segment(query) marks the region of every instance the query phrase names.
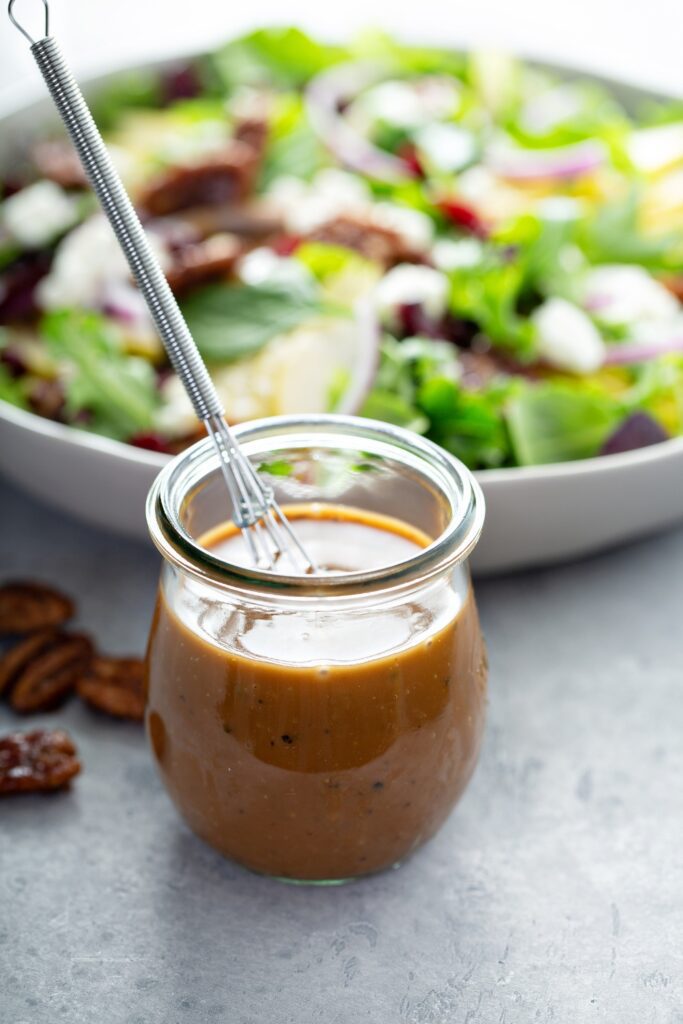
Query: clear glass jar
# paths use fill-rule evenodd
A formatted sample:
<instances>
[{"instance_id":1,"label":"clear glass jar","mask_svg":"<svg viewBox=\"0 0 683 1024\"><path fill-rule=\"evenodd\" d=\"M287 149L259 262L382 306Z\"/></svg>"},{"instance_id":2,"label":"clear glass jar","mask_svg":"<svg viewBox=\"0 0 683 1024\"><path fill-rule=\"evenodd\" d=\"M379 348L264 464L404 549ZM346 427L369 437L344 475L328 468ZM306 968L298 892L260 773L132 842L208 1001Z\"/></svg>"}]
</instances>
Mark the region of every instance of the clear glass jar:
<instances>
[{"instance_id":1,"label":"clear glass jar","mask_svg":"<svg viewBox=\"0 0 683 1024\"><path fill-rule=\"evenodd\" d=\"M151 536L164 557L158 602L148 649L148 733L161 775L172 799L193 830L225 855L260 873L298 881L340 881L397 864L439 828L468 782L477 760L485 713L487 662L466 561L480 534L485 510L480 490L467 468L425 439L389 425L351 417L319 416L263 420L238 428L239 440L260 471L267 473L282 506L318 502L397 517L434 540L407 559L380 568L321 576L283 576L228 564L199 541L231 516L228 499L211 443L204 440L176 458L161 473L149 494L148 519Z\"/></svg>"}]
</instances>

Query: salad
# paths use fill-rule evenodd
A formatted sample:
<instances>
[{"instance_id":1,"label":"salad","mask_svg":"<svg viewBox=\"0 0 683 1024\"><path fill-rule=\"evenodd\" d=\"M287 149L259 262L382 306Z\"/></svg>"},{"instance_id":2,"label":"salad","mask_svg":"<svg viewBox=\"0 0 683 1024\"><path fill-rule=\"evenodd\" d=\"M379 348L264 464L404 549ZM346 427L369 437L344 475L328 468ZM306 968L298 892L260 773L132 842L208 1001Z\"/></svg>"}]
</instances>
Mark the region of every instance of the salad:
<instances>
[{"instance_id":1,"label":"salad","mask_svg":"<svg viewBox=\"0 0 683 1024\"><path fill-rule=\"evenodd\" d=\"M683 434L683 105L671 100L627 111L611 93L589 79L565 79L500 55L405 46L378 32L365 33L348 46L326 45L293 28L260 29L174 70L124 74L93 99L94 113L233 422L276 413L342 411L375 417L424 433L475 469L566 461L637 448ZM58 421L154 451L174 453L196 439L201 431L115 242L64 136L28 140L0 182L0 400Z\"/></svg>"}]
</instances>

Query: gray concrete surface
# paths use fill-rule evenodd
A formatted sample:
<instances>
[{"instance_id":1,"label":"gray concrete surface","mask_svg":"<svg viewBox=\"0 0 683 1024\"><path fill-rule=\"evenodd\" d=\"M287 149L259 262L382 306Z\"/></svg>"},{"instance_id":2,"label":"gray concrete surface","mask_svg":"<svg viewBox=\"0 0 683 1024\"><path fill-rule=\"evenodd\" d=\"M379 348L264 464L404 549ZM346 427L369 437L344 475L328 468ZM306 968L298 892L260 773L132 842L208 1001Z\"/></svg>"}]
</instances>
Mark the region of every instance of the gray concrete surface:
<instances>
[{"instance_id":1,"label":"gray concrete surface","mask_svg":"<svg viewBox=\"0 0 683 1024\"><path fill-rule=\"evenodd\" d=\"M683 623L683 531L571 566L483 584L477 589L491 656L490 714L482 760L469 791L438 837L400 869L350 886L325 890L290 887L250 875L215 855L181 825L157 780L141 729L96 717L76 704L38 721L68 725L80 745L86 769L69 795L7 800L0 805L0 1021L4 1024L212 1024L357 1024L515 1024L610 1021L616 1024L683 1024ZM153 599L157 562L153 552L63 519L4 487L1 500L0 573L58 580L81 597L81 623L114 652L142 651ZM5 707L0 713L2 732L22 725Z\"/></svg>"}]
</instances>

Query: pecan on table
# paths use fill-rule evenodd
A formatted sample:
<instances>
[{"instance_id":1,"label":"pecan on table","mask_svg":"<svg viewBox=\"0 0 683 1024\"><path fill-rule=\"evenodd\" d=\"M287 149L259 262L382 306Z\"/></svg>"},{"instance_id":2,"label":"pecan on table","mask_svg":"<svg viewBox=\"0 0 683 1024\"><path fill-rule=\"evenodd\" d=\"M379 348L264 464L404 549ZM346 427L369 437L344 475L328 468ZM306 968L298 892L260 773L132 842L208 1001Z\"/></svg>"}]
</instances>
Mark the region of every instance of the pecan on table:
<instances>
[{"instance_id":1,"label":"pecan on table","mask_svg":"<svg viewBox=\"0 0 683 1024\"><path fill-rule=\"evenodd\" d=\"M201 242L186 245L175 253L173 262L166 275L171 289L177 294L214 279L229 276L241 251L241 244L232 234L217 234Z\"/></svg>"},{"instance_id":2,"label":"pecan on table","mask_svg":"<svg viewBox=\"0 0 683 1024\"><path fill-rule=\"evenodd\" d=\"M54 626L26 635L5 652L0 658L0 695L13 684L26 667L43 651L52 644L58 635L58 630Z\"/></svg>"},{"instance_id":3,"label":"pecan on table","mask_svg":"<svg viewBox=\"0 0 683 1024\"><path fill-rule=\"evenodd\" d=\"M16 677L10 693L10 704L15 711L22 713L32 713L50 710L60 704L75 687L78 680L87 670L92 658L92 645L89 639L82 635L58 633L35 657L26 664Z\"/></svg>"},{"instance_id":4,"label":"pecan on table","mask_svg":"<svg viewBox=\"0 0 683 1024\"><path fill-rule=\"evenodd\" d=\"M70 598L54 589L39 583L23 581L12 581L0 586L0 634L25 634L48 627L61 625L74 615L74 605Z\"/></svg>"},{"instance_id":5,"label":"pecan on table","mask_svg":"<svg viewBox=\"0 0 683 1024\"><path fill-rule=\"evenodd\" d=\"M145 704L144 681L144 665L141 659L132 658L95 657L88 671L78 682L76 687L78 695L95 709L116 717L140 720L144 718Z\"/></svg>"},{"instance_id":6,"label":"pecan on table","mask_svg":"<svg viewBox=\"0 0 683 1024\"><path fill-rule=\"evenodd\" d=\"M24 792L37 792L53 790L66 786L80 770L76 747L66 732L59 730L36 730L27 734L16 733L0 738L0 795Z\"/></svg>"}]
</instances>

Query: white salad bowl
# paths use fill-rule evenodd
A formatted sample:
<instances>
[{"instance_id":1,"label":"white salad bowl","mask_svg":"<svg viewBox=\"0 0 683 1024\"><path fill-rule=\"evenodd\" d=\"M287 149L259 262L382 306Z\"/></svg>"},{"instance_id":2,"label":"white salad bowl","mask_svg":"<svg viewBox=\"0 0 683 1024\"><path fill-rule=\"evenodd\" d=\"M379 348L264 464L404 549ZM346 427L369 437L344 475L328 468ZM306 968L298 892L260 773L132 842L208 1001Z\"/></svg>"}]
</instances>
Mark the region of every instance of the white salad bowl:
<instances>
[{"instance_id":1,"label":"white salad bowl","mask_svg":"<svg viewBox=\"0 0 683 1024\"><path fill-rule=\"evenodd\" d=\"M476 474L486 497L487 517L482 542L478 545L473 560L475 572L491 574L580 557L656 531L683 519L683 436L632 452L567 463L484 471ZM143 506L148 489L168 457L44 419L0 401L0 472L39 499L92 524L142 539L147 536ZM0 166L10 164L20 138L41 133L55 118L48 100L41 100L0 112ZM627 102L653 96L635 87L600 79ZM112 74L90 80L86 92L106 83ZM548 65L555 73L572 74L571 69Z\"/></svg>"}]
</instances>

